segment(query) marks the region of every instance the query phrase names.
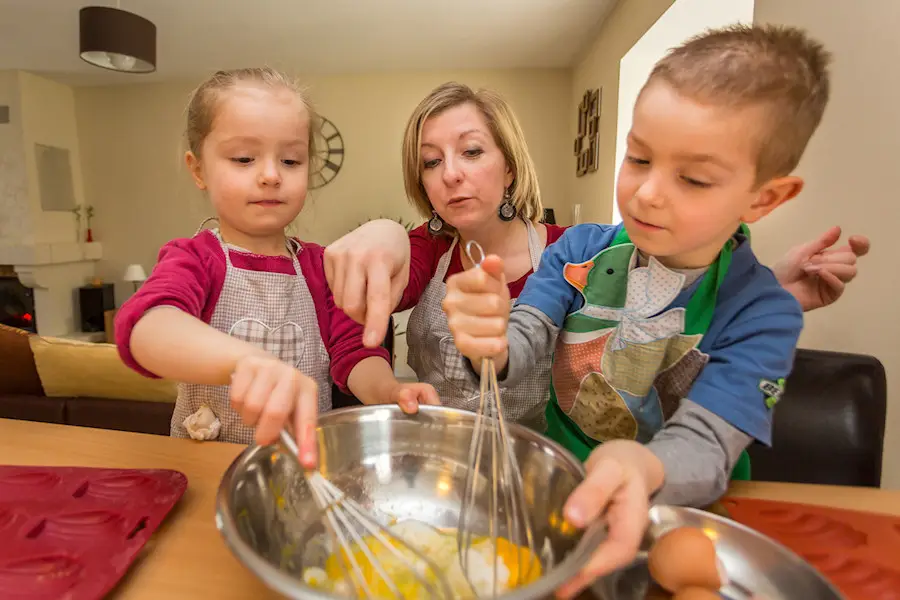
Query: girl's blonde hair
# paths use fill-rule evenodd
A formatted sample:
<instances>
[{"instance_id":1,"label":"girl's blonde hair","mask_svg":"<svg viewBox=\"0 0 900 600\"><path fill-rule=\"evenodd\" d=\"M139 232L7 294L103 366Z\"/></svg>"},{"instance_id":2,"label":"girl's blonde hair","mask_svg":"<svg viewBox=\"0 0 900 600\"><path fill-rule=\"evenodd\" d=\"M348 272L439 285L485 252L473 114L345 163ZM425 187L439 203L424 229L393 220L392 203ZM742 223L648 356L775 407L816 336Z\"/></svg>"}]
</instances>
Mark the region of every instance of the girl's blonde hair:
<instances>
[{"instance_id":1,"label":"girl's blonde hair","mask_svg":"<svg viewBox=\"0 0 900 600\"><path fill-rule=\"evenodd\" d=\"M295 80L290 78L280 71L267 67L254 67L220 71L217 72L198 86L191 95L187 110L187 124L185 133L188 149L200 159L203 142L211 131L216 115L219 101L225 92L244 82L256 83L274 88L283 88L295 92L309 115L308 157L310 161L316 159L315 148L315 134L320 126L320 119L308 97L304 88ZM311 163L310 172L314 171Z\"/></svg>"},{"instance_id":2,"label":"girl's blonde hair","mask_svg":"<svg viewBox=\"0 0 900 600\"><path fill-rule=\"evenodd\" d=\"M509 188L510 200L521 217L536 223L541 218L543 210L536 170L528 150L524 134L510 106L498 93L484 89L474 90L468 86L454 82L448 82L437 87L420 102L413 112L407 124L402 145L402 158L405 189L408 199L424 217L431 218L433 209L422 184L421 137L423 125L428 118L460 105L471 104L477 108L486 120L495 142L503 154L507 165L513 174L513 181ZM453 229L446 224L445 231L453 234Z\"/></svg>"}]
</instances>

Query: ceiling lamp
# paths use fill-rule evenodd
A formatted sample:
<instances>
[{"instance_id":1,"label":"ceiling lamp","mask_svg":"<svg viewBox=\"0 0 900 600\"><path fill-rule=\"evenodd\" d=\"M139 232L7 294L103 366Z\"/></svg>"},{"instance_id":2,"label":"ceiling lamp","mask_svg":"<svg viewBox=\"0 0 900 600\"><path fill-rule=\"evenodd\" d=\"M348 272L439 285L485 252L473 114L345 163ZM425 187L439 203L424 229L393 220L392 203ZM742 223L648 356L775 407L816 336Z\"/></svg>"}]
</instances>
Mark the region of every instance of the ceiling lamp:
<instances>
[{"instance_id":1,"label":"ceiling lamp","mask_svg":"<svg viewBox=\"0 0 900 600\"><path fill-rule=\"evenodd\" d=\"M116 8L101 6L90 6L80 9L80 55L83 60L98 67L127 73L149 73L156 70L156 26L150 21L138 15Z\"/></svg>"}]
</instances>

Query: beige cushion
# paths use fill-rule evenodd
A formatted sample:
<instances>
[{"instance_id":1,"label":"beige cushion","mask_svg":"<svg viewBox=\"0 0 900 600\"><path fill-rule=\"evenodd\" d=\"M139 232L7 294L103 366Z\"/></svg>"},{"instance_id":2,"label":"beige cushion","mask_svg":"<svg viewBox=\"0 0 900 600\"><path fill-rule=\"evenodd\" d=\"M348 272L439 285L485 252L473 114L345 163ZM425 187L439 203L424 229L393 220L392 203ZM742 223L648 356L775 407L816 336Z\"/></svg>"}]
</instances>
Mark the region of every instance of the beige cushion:
<instances>
[{"instance_id":1,"label":"beige cushion","mask_svg":"<svg viewBox=\"0 0 900 600\"><path fill-rule=\"evenodd\" d=\"M33 335L30 341L37 371L46 395L60 397L86 397L170 402L174 402L177 395L177 385L171 381L146 378L130 369L121 361L115 345L106 343L92 343Z\"/></svg>"}]
</instances>

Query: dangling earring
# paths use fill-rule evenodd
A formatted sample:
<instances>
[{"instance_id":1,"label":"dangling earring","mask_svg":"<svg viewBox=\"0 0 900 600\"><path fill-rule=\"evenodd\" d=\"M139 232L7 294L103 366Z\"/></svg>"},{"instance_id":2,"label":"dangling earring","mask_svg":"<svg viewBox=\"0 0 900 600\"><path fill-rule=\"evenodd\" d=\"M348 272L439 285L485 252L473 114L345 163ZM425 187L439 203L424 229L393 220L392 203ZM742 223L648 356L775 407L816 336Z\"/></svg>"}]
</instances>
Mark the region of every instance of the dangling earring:
<instances>
[{"instance_id":1,"label":"dangling earring","mask_svg":"<svg viewBox=\"0 0 900 600\"><path fill-rule=\"evenodd\" d=\"M517 211L514 205L510 201L511 195L508 187L504 192L504 202L499 206L498 213L500 219L507 222L512 220L517 216Z\"/></svg>"},{"instance_id":2,"label":"dangling earring","mask_svg":"<svg viewBox=\"0 0 900 600\"><path fill-rule=\"evenodd\" d=\"M443 231L445 224L439 215L433 210L433 216L428 222L428 229L429 233L433 236L437 236Z\"/></svg>"}]
</instances>

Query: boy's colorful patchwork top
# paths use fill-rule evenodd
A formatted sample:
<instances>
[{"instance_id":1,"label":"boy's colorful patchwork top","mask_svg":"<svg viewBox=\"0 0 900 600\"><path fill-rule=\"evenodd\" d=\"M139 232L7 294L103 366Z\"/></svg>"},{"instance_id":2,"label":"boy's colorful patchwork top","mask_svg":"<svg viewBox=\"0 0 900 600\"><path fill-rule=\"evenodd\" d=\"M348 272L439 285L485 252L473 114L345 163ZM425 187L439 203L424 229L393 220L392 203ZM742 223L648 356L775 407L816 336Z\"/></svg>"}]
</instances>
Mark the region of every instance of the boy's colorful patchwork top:
<instances>
[{"instance_id":1,"label":"boy's colorful patchwork top","mask_svg":"<svg viewBox=\"0 0 900 600\"><path fill-rule=\"evenodd\" d=\"M803 322L801 306L777 281L773 273L758 262L749 245L749 233L744 227L727 242L714 263L702 269L670 270L654 257L643 256L630 240L623 226L586 224L573 227L544 252L539 270L529 278L509 318L509 362L502 384L511 385L526 373L535 360L554 348L550 403L547 408L548 434L584 460L597 444L614 439L631 439L650 445L665 463L670 436L681 437L695 445L702 443L683 431L665 431L668 426L702 418L703 426L688 427L708 440L710 428L722 430L714 435L726 454L739 454L753 438L765 444L771 443L771 410L792 367L794 352Z\"/></svg>"}]
</instances>

